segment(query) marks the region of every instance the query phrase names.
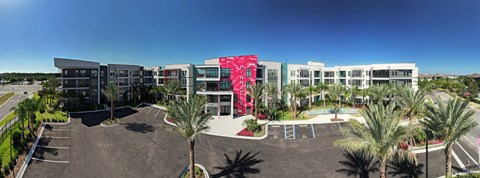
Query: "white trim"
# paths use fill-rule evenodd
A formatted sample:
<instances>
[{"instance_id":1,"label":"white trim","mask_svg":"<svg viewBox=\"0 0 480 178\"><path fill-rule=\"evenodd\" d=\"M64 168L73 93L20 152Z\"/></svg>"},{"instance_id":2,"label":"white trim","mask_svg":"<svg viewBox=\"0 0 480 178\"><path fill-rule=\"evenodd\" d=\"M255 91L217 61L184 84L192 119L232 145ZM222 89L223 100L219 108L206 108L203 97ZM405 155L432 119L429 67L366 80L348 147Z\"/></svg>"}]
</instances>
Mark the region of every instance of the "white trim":
<instances>
[{"instance_id":1,"label":"white trim","mask_svg":"<svg viewBox=\"0 0 480 178\"><path fill-rule=\"evenodd\" d=\"M58 163L68 164L70 162L68 161L61 161L49 160L36 158L32 157L32 160L42 161L43 162Z\"/></svg>"}]
</instances>

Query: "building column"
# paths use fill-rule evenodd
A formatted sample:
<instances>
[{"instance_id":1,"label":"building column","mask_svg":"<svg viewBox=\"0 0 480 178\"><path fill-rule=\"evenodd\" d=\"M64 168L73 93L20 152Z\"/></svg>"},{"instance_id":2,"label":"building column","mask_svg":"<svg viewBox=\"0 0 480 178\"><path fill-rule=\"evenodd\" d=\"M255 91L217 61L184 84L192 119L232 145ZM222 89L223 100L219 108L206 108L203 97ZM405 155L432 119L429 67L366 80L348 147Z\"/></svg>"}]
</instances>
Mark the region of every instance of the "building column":
<instances>
[{"instance_id":1,"label":"building column","mask_svg":"<svg viewBox=\"0 0 480 178\"><path fill-rule=\"evenodd\" d=\"M221 104L220 99L220 95L217 95L218 106L217 110L218 118L220 118Z\"/></svg>"}]
</instances>

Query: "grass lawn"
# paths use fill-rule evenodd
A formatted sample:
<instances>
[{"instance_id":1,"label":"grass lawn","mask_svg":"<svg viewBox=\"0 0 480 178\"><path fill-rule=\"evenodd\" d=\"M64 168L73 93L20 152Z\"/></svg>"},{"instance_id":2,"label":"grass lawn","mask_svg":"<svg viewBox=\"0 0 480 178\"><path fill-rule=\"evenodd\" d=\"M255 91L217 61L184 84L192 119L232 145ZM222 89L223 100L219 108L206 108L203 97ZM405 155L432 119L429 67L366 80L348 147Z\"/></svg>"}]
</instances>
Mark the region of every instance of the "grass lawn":
<instances>
[{"instance_id":1,"label":"grass lawn","mask_svg":"<svg viewBox=\"0 0 480 178\"><path fill-rule=\"evenodd\" d=\"M11 143L10 136L10 132L6 132L9 133L5 136L7 136L0 146L0 153L2 165L2 168L10 162L10 147ZM12 158L16 159L19 153L18 152L15 148L13 148L12 153ZM20 131L20 126L19 124L15 124L17 125L13 126L13 131ZM28 134L30 133L28 129L26 128L24 132L26 133L24 134ZM25 125L27 125L27 122L29 121L25 121Z\"/></svg>"},{"instance_id":2,"label":"grass lawn","mask_svg":"<svg viewBox=\"0 0 480 178\"><path fill-rule=\"evenodd\" d=\"M10 93L5 94L1 96L0 97L0 106L4 104L6 102L12 97L16 94L14 92L10 92Z\"/></svg>"},{"instance_id":3,"label":"grass lawn","mask_svg":"<svg viewBox=\"0 0 480 178\"><path fill-rule=\"evenodd\" d=\"M306 120L316 117L314 116L307 116L306 117L305 112L302 111L297 117L298 118L294 119L293 114L293 112L289 111L285 113L280 117L279 121L280 120Z\"/></svg>"},{"instance_id":4,"label":"grass lawn","mask_svg":"<svg viewBox=\"0 0 480 178\"><path fill-rule=\"evenodd\" d=\"M15 115L12 111L10 114L5 117L1 122L0 120L0 127L4 125L14 118L15 116Z\"/></svg>"}]
</instances>

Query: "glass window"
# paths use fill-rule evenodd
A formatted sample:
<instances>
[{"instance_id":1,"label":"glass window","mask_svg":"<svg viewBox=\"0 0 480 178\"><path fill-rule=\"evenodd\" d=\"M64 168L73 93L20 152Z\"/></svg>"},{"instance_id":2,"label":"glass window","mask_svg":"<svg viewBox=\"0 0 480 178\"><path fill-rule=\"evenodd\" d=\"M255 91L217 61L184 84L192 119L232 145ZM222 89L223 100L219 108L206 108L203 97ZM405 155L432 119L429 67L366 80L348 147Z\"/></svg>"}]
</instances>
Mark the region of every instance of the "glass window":
<instances>
[{"instance_id":1,"label":"glass window","mask_svg":"<svg viewBox=\"0 0 480 178\"><path fill-rule=\"evenodd\" d=\"M230 90L231 88L231 82L229 81L221 81L220 84L220 89L223 90Z\"/></svg>"},{"instance_id":2,"label":"glass window","mask_svg":"<svg viewBox=\"0 0 480 178\"><path fill-rule=\"evenodd\" d=\"M251 83L250 82L246 82L246 88L249 89L251 88Z\"/></svg>"},{"instance_id":3,"label":"glass window","mask_svg":"<svg viewBox=\"0 0 480 178\"><path fill-rule=\"evenodd\" d=\"M251 69L247 68L246 71L246 77L251 77Z\"/></svg>"},{"instance_id":4,"label":"glass window","mask_svg":"<svg viewBox=\"0 0 480 178\"><path fill-rule=\"evenodd\" d=\"M249 94L247 94L246 97L246 102L251 102L251 98Z\"/></svg>"},{"instance_id":5,"label":"glass window","mask_svg":"<svg viewBox=\"0 0 480 178\"><path fill-rule=\"evenodd\" d=\"M221 68L221 77L229 77L230 75L230 68Z\"/></svg>"}]
</instances>

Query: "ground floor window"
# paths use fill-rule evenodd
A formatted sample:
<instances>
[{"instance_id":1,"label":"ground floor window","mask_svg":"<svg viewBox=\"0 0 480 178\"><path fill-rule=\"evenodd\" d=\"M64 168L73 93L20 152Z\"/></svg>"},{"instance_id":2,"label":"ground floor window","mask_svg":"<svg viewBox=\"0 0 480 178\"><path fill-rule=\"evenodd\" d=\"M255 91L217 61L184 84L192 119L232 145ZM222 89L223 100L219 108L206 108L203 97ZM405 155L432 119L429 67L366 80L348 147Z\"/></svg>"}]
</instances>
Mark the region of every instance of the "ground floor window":
<instances>
[{"instance_id":1,"label":"ground floor window","mask_svg":"<svg viewBox=\"0 0 480 178\"><path fill-rule=\"evenodd\" d=\"M221 106L221 109L220 114L223 115L230 115L231 109L230 111L231 106L229 105L225 106Z\"/></svg>"},{"instance_id":2,"label":"ground floor window","mask_svg":"<svg viewBox=\"0 0 480 178\"><path fill-rule=\"evenodd\" d=\"M212 114L212 116L217 116L218 114L218 107L212 106L207 106L207 112Z\"/></svg>"}]
</instances>

